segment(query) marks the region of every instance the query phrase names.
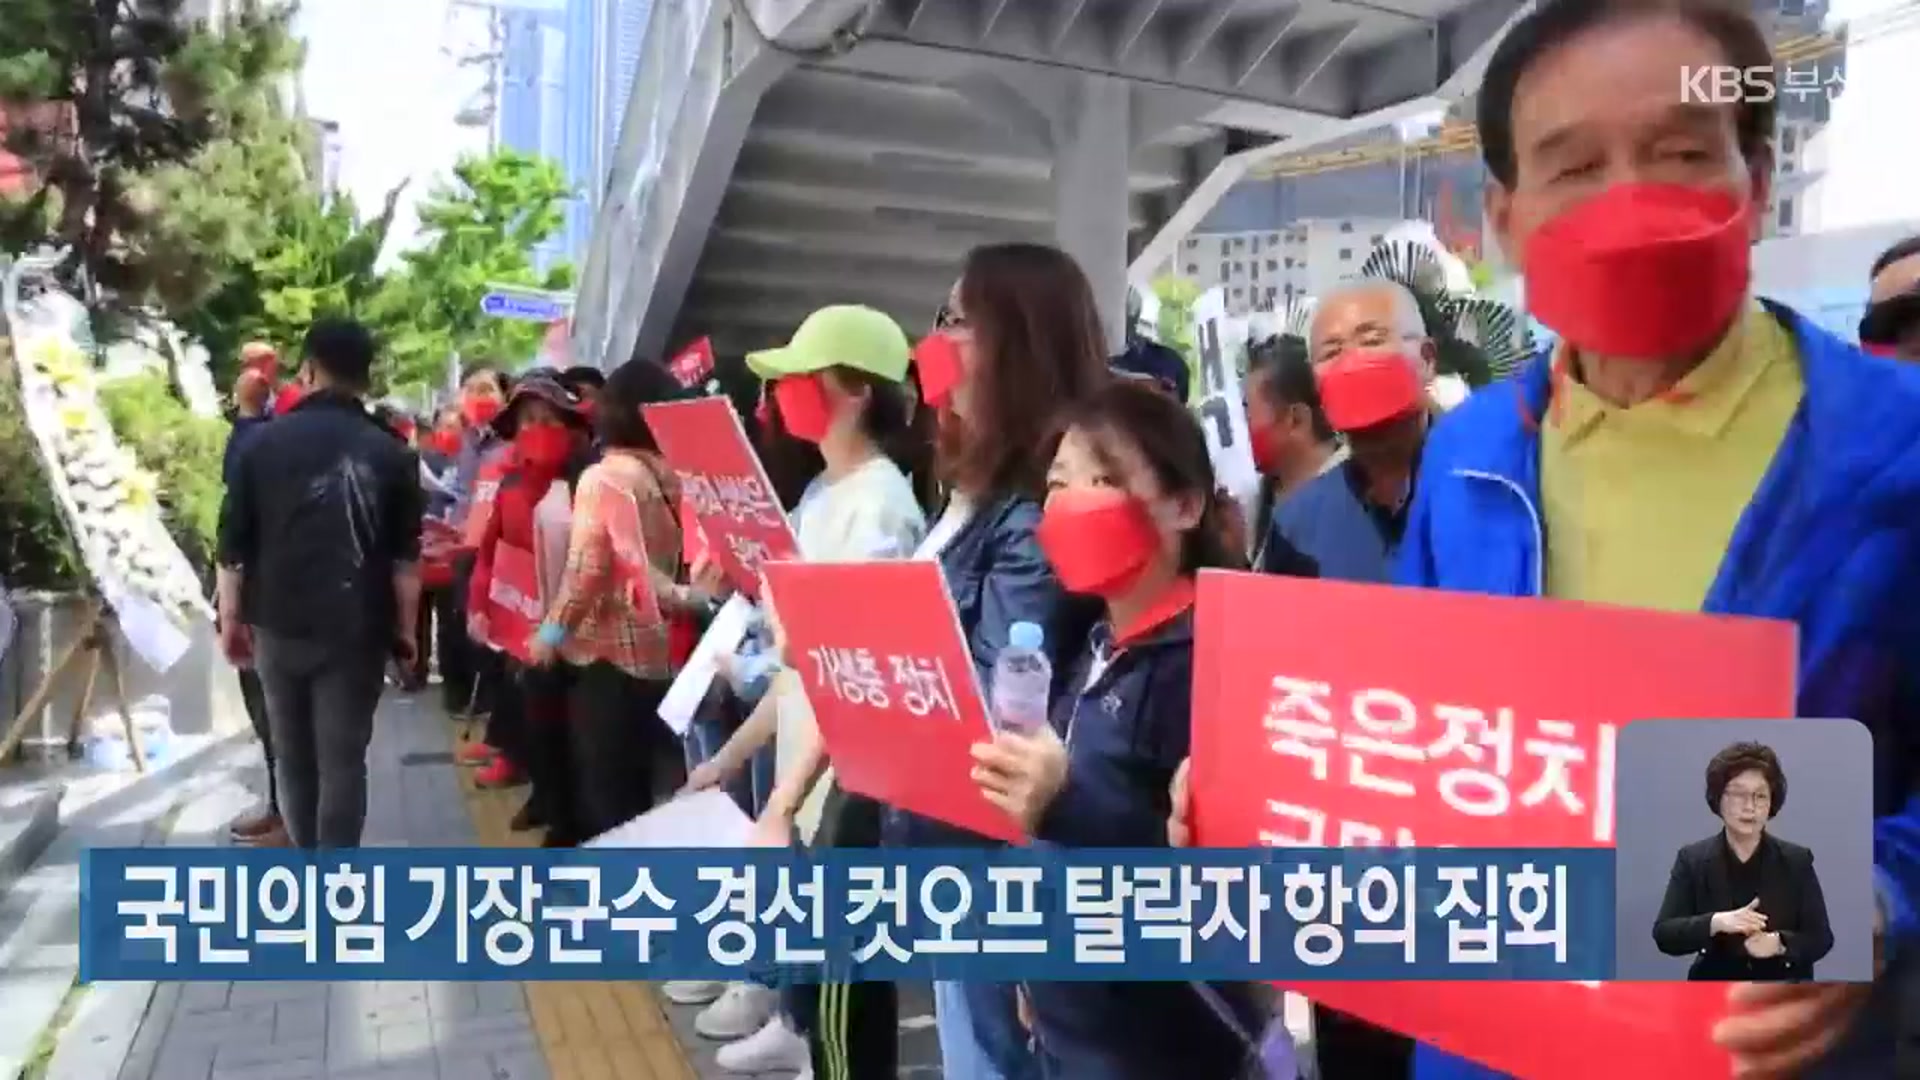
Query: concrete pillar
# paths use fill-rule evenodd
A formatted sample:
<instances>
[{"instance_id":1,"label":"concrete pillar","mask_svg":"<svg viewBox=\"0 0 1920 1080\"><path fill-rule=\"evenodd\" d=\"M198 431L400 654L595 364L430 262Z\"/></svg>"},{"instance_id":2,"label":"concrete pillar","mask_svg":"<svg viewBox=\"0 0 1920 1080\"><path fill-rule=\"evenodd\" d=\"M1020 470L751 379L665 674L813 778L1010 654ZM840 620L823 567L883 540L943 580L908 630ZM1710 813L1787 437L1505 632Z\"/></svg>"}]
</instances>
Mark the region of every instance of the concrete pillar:
<instances>
[{"instance_id":1,"label":"concrete pillar","mask_svg":"<svg viewBox=\"0 0 1920 1080\"><path fill-rule=\"evenodd\" d=\"M1056 243L1079 262L1093 285L1112 354L1124 346L1130 207L1129 173L1132 141L1129 86L1125 80L1099 75L1080 75L1055 116L1052 177L1056 212Z\"/></svg>"}]
</instances>

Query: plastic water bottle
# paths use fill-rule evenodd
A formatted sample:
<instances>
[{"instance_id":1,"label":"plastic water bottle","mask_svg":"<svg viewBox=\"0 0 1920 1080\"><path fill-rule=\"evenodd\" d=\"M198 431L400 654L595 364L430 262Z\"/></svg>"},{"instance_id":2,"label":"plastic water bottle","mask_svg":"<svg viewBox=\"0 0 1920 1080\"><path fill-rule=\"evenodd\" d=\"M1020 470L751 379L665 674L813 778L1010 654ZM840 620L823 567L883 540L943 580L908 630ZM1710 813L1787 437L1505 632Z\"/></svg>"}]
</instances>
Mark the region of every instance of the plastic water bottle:
<instances>
[{"instance_id":1,"label":"plastic water bottle","mask_svg":"<svg viewBox=\"0 0 1920 1080\"><path fill-rule=\"evenodd\" d=\"M996 730L1030 735L1047 723L1052 677L1051 665L1043 649L1046 634L1040 625L1025 621L1015 623L1009 628L1009 644L996 656L989 696Z\"/></svg>"}]
</instances>

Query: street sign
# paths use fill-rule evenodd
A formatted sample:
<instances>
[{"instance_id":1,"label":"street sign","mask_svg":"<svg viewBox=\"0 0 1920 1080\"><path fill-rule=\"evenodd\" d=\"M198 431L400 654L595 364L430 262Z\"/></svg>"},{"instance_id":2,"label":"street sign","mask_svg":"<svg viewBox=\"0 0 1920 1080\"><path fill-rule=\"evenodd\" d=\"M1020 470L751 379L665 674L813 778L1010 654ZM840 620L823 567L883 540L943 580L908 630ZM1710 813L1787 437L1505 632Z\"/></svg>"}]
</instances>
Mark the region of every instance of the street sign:
<instances>
[{"instance_id":1,"label":"street sign","mask_svg":"<svg viewBox=\"0 0 1920 1080\"><path fill-rule=\"evenodd\" d=\"M495 290L483 296L480 307L483 313L492 317L532 322L549 323L564 319L569 315L571 305L567 299L548 294L511 292Z\"/></svg>"}]
</instances>

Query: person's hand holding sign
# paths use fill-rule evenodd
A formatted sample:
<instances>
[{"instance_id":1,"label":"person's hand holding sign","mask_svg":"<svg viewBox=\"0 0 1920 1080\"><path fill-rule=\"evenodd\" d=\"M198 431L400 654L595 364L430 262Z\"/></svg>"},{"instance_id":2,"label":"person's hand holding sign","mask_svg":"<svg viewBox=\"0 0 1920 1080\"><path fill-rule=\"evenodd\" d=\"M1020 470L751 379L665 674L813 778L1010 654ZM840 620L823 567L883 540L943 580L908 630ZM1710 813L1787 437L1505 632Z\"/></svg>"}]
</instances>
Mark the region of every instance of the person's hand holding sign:
<instances>
[{"instance_id":1,"label":"person's hand holding sign","mask_svg":"<svg viewBox=\"0 0 1920 1080\"><path fill-rule=\"evenodd\" d=\"M1191 845L1192 839L1189 822L1191 797L1189 776L1191 758L1182 760L1175 772L1170 789L1171 813L1167 824L1168 844L1174 847L1186 847Z\"/></svg>"},{"instance_id":2,"label":"person's hand holding sign","mask_svg":"<svg viewBox=\"0 0 1920 1080\"><path fill-rule=\"evenodd\" d=\"M976 744L972 749L975 765L971 775L987 800L1007 813L1029 834L1033 833L1047 809L1066 782L1068 767L1067 748L1051 726L1043 725L1031 734L999 733L992 742Z\"/></svg>"},{"instance_id":3,"label":"person's hand holding sign","mask_svg":"<svg viewBox=\"0 0 1920 1080\"><path fill-rule=\"evenodd\" d=\"M1830 1051L1845 1033L1870 994L1872 983L1771 982L1738 984L1729 990L1729 1015L1713 1031L1714 1040L1733 1055L1733 1076L1742 1080L1791 1080ZM1874 944L1875 976L1884 974L1884 914L1876 914ZM1747 938L1750 953L1755 937L1775 938L1775 949L1781 948L1775 934L1759 933Z\"/></svg>"}]
</instances>

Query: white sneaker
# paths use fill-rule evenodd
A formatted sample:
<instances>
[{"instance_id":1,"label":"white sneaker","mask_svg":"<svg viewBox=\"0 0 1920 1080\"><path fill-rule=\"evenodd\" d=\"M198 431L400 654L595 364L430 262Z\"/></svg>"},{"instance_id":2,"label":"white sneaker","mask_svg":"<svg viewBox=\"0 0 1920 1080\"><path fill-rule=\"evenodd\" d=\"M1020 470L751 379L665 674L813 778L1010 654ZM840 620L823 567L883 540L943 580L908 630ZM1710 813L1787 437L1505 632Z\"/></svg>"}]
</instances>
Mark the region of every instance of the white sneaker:
<instances>
[{"instance_id":1,"label":"white sneaker","mask_svg":"<svg viewBox=\"0 0 1920 1080\"><path fill-rule=\"evenodd\" d=\"M689 1006L710 1004L720 997L726 988L726 983L715 981L689 980L675 980L662 983L661 992L668 1001L678 1005Z\"/></svg>"},{"instance_id":2,"label":"white sneaker","mask_svg":"<svg viewBox=\"0 0 1920 1080\"><path fill-rule=\"evenodd\" d=\"M723 1069L733 1073L754 1074L800 1070L802 1075L795 1080L807 1080L811 1077L810 1056L807 1040L790 1029L782 1017L775 1015L751 1036L725 1045L717 1052L716 1063Z\"/></svg>"},{"instance_id":3,"label":"white sneaker","mask_svg":"<svg viewBox=\"0 0 1920 1080\"><path fill-rule=\"evenodd\" d=\"M778 999L776 991L754 983L736 982L729 985L719 998L696 1016L694 1026L698 1034L711 1039L722 1040L744 1039L759 1032L774 1014Z\"/></svg>"}]
</instances>

